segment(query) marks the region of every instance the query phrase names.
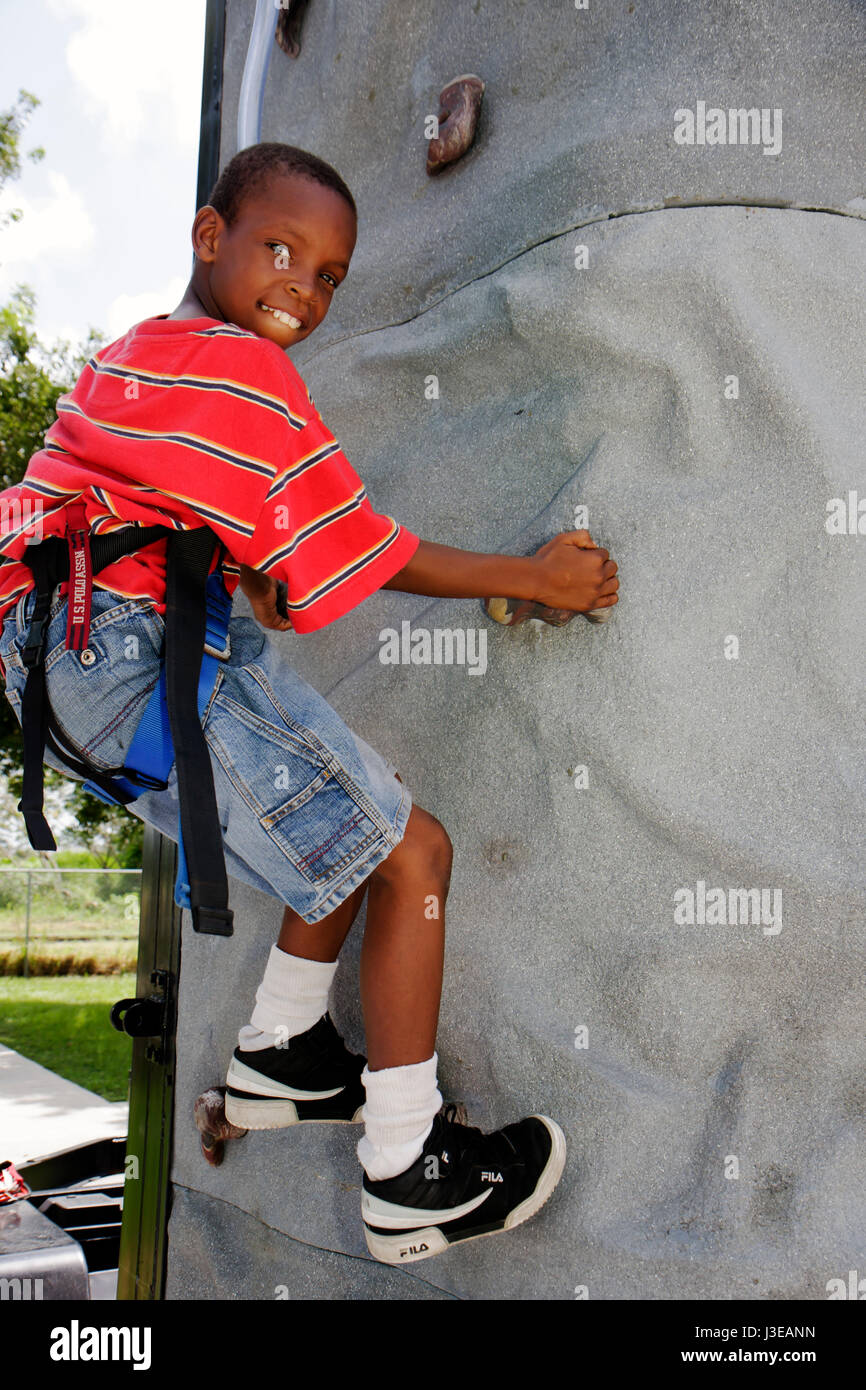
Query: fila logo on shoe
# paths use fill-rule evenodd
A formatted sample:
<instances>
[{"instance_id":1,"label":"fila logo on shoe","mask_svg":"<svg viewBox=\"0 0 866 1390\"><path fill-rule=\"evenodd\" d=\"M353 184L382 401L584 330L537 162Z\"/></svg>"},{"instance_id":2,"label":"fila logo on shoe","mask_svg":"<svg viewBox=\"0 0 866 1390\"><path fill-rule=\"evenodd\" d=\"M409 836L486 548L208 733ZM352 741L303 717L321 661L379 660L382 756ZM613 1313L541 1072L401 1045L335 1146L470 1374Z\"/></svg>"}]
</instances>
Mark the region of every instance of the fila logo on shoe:
<instances>
[{"instance_id":1,"label":"fila logo on shoe","mask_svg":"<svg viewBox=\"0 0 866 1390\"><path fill-rule=\"evenodd\" d=\"M417 1246L413 1245L399 1251L401 1258L409 1254L417 1254L428 1251L429 1247L425 1242Z\"/></svg>"},{"instance_id":2,"label":"fila logo on shoe","mask_svg":"<svg viewBox=\"0 0 866 1390\"><path fill-rule=\"evenodd\" d=\"M486 1181L490 1183L503 1182L503 1178L500 1172L495 1174L493 1172L482 1171L481 1178L482 1182Z\"/></svg>"}]
</instances>

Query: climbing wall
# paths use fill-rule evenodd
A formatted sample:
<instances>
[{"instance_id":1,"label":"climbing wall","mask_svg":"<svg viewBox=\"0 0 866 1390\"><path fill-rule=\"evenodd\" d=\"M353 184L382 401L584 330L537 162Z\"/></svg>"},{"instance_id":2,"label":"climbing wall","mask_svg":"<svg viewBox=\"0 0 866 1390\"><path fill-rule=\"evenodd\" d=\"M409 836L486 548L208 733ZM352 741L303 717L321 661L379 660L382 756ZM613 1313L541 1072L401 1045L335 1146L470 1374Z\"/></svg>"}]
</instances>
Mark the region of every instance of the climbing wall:
<instances>
[{"instance_id":1,"label":"climbing wall","mask_svg":"<svg viewBox=\"0 0 866 1390\"><path fill-rule=\"evenodd\" d=\"M297 58L273 49L261 136L301 145L336 165L360 206L358 249L325 323L290 356L375 503L427 539L479 551L527 553L579 519L620 563L621 601L609 624L500 626L476 603L381 592L319 634L275 636L289 660L400 772L418 802L444 822L455 844L439 1047L441 1088L487 1130L540 1109L560 1121L570 1145L565 1176L543 1213L518 1230L397 1270L369 1258L361 1228L357 1128L321 1126L249 1135L228 1145L221 1168L204 1163L191 1117L194 1098L223 1075L281 920L279 904L232 879L233 939L196 937L185 914L168 1290L169 1298L826 1299L828 1281L866 1267L866 983L862 868L866 338L866 6L849 0L802 8L780 0L601 0L432 6L413 0L311 1ZM425 127L450 79L473 72L486 84L475 141L462 158L430 177ZM484 664L382 664L380 632L461 629ZM235 153L236 109L254 4L228 0L221 166ZM363 917L342 954L332 1010L351 1047L364 1050L356 975Z\"/></svg>"}]
</instances>

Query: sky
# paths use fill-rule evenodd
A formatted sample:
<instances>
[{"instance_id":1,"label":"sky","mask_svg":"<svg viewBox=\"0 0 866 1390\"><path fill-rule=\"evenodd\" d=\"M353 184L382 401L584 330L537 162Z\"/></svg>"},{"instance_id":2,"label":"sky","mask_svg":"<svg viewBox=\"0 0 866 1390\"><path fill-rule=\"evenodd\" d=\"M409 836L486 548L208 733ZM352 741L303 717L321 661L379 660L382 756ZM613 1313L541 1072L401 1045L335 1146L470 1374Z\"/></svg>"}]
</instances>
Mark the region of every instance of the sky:
<instances>
[{"instance_id":1,"label":"sky","mask_svg":"<svg viewBox=\"0 0 866 1390\"><path fill-rule=\"evenodd\" d=\"M37 292L36 324L41 339L83 341L91 325L113 340L142 318L171 311L181 298L193 268L190 230L195 211L205 12L204 0L0 0L0 111L12 107L22 87L41 100L21 138L22 153L43 145L46 157L38 164L22 158L22 174L0 193L0 213L20 207L23 219L0 230L0 303L6 303L15 284L25 282Z\"/></svg>"}]
</instances>

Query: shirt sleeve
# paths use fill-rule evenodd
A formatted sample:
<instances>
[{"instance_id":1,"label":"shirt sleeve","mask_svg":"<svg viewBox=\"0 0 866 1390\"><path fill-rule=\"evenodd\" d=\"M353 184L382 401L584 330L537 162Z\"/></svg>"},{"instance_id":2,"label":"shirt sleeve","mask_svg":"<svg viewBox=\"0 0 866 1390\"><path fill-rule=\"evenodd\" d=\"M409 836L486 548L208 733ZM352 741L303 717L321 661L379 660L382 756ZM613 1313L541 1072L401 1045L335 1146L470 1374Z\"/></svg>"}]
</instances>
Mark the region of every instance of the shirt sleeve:
<instances>
[{"instance_id":1,"label":"shirt sleeve","mask_svg":"<svg viewBox=\"0 0 866 1390\"><path fill-rule=\"evenodd\" d=\"M376 512L368 497L364 485L307 396L311 419L292 439L291 457L279 467L257 518L241 562L287 583L288 592L287 609L294 628L300 632L313 632L343 615L377 590L403 568L418 547L419 537L388 515Z\"/></svg>"}]
</instances>

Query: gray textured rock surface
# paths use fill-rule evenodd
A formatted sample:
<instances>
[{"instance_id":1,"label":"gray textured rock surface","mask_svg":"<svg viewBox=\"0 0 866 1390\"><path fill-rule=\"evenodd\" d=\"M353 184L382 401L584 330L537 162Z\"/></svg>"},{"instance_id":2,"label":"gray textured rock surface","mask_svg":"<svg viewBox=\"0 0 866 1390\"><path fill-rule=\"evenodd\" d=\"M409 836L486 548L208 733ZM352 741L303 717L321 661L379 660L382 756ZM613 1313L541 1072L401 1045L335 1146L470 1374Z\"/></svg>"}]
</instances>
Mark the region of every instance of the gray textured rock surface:
<instances>
[{"instance_id":1,"label":"gray textured rock surface","mask_svg":"<svg viewBox=\"0 0 866 1390\"><path fill-rule=\"evenodd\" d=\"M225 1300L250 1299L273 1300L344 1300L384 1298L445 1300L450 1296L422 1279L404 1280L401 1271L391 1272L367 1260L350 1259L343 1254L293 1240L246 1213L203 1194L175 1187L172 1217L172 1256L168 1271L166 1294L167 1299Z\"/></svg>"},{"instance_id":2,"label":"gray textured rock surface","mask_svg":"<svg viewBox=\"0 0 866 1390\"><path fill-rule=\"evenodd\" d=\"M214 1171L201 1160L191 1114L195 1095L221 1078L281 919L278 904L233 882L236 934L230 942L184 935L174 1180L181 1195L170 1224L169 1296L251 1297L294 1280L298 1297L571 1298L585 1284L591 1298L826 1298L825 1283L866 1261L863 837L864 537L826 533L826 502L865 487L862 440L866 437L863 6L838 3L808 14L781 3L596 5L543 18L522 4L460 6L446 26L424 6L391 0L349 7L311 5L299 60L273 55L262 135L312 148L343 172L362 210L353 268L324 325L292 357L376 504L427 538L476 550L528 551L572 523L577 503L620 564L623 598L609 626L498 628L475 603L380 593L320 634L275 639L350 725L397 766L417 801L443 820L456 845L439 1046L441 1085L486 1129L539 1109L558 1118L570 1144L565 1177L544 1212L519 1230L396 1272L368 1260L359 1218L357 1126L249 1134ZM447 79L474 70L488 83L477 139L468 156L433 181L424 174L423 121ZM784 149L677 147L673 112L697 103L783 108ZM486 630L488 670L380 664L379 631L409 618L414 626ZM781 926L676 924L674 894L698 885L780 892ZM234 111L252 5L229 0L223 163L233 154ZM336 979L334 1012L352 1047L362 1050L355 928ZM795 203L798 207L663 207L668 200ZM424 399L428 374L439 377L440 399ZM588 247L588 268L574 268L575 245Z\"/></svg>"}]
</instances>

